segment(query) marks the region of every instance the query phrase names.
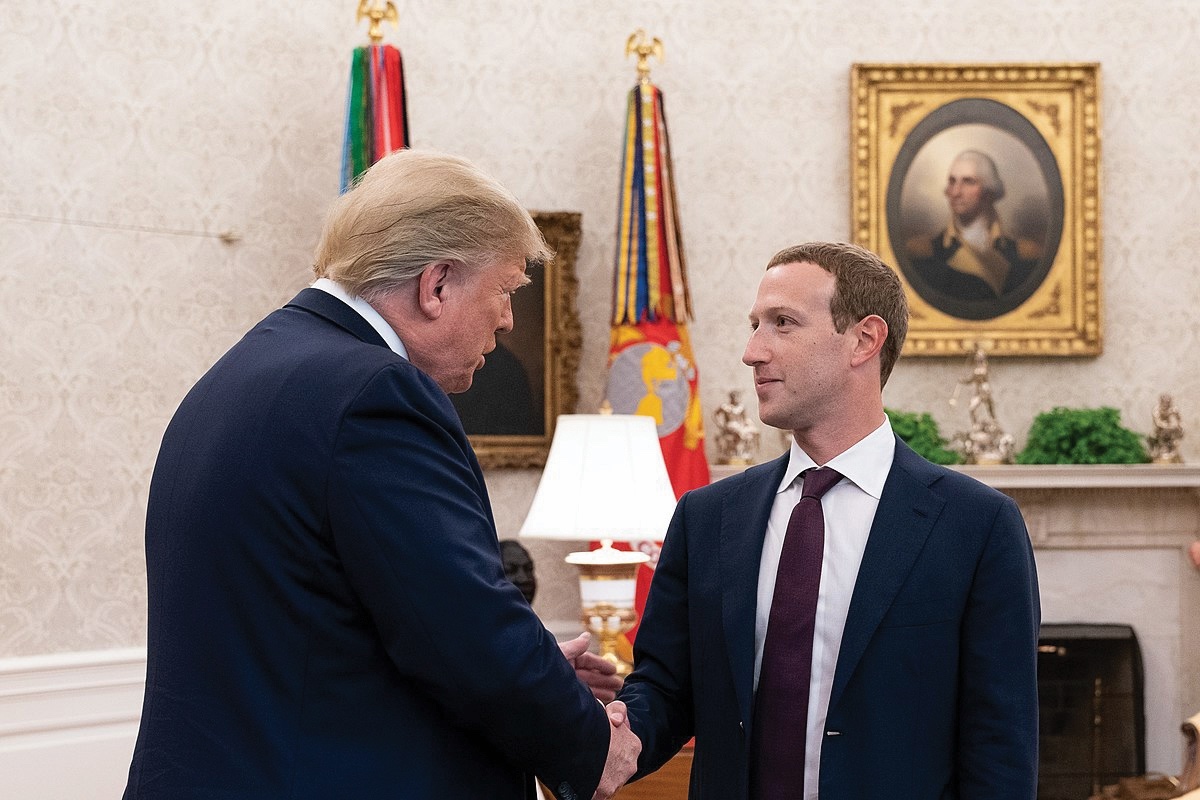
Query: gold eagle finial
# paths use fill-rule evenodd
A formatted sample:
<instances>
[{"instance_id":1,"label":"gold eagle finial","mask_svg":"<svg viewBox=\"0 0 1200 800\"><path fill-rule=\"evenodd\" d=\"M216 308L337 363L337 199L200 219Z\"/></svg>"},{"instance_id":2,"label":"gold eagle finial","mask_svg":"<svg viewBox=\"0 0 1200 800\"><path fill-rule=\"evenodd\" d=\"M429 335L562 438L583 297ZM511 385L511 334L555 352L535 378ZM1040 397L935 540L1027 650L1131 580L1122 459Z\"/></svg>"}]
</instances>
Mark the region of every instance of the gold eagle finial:
<instances>
[{"instance_id":1,"label":"gold eagle finial","mask_svg":"<svg viewBox=\"0 0 1200 800\"><path fill-rule=\"evenodd\" d=\"M393 26L398 26L398 13L394 3L389 0L385 3L372 2L372 0L360 0L356 16L356 23L364 19L370 19L368 35L372 45L377 45L383 41L383 35L381 25L383 21L391 22Z\"/></svg>"},{"instance_id":2,"label":"gold eagle finial","mask_svg":"<svg viewBox=\"0 0 1200 800\"><path fill-rule=\"evenodd\" d=\"M656 57L660 63L664 61L664 50L662 40L656 37L648 41L644 30L640 28L628 37L625 49L626 58L633 53L638 56L637 69L640 83L646 84L650 83L650 69L649 60L651 56Z\"/></svg>"}]
</instances>

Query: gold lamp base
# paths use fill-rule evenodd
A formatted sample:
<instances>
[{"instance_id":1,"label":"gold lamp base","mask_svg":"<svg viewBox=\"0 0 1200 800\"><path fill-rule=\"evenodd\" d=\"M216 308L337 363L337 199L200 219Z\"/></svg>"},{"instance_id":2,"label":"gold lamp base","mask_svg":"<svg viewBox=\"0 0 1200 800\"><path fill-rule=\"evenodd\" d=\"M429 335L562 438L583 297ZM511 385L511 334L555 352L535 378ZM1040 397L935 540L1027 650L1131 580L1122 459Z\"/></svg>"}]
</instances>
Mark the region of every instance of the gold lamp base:
<instances>
[{"instance_id":1,"label":"gold lamp base","mask_svg":"<svg viewBox=\"0 0 1200 800\"><path fill-rule=\"evenodd\" d=\"M632 665L620 657L618 650L619 637L633 628L638 618L634 605L638 567L649 560L649 555L635 551L620 551L612 547L612 540L604 539L600 548L592 551L575 552L568 555L566 561L579 567L583 626L597 638L601 656L616 666L618 675L625 678L632 670Z\"/></svg>"}]
</instances>

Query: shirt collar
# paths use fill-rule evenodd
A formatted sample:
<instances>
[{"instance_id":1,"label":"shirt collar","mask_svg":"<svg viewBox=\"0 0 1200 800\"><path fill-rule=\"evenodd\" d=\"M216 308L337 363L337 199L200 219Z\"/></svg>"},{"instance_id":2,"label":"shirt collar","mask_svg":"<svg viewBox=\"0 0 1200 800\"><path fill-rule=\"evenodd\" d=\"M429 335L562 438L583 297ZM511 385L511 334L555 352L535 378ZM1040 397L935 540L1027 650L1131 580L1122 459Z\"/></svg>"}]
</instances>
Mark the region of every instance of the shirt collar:
<instances>
[{"instance_id":1,"label":"shirt collar","mask_svg":"<svg viewBox=\"0 0 1200 800\"><path fill-rule=\"evenodd\" d=\"M364 299L356 295L349 294L341 284L331 279L321 277L312 284L311 288L319 289L343 301L367 321L380 335L391 350L407 360L408 355L404 345L395 331L378 312Z\"/></svg>"},{"instance_id":2,"label":"shirt collar","mask_svg":"<svg viewBox=\"0 0 1200 800\"><path fill-rule=\"evenodd\" d=\"M943 232L942 243L944 247L949 248L956 240L961 241L963 237L956 218L951 213L950 222ZM997 214L990 218L988 225L989 236L991 241L995 241L1005 235Z\"/></svg>"},{"instance_id":3,"label":"shirt collar","mask_svg":"<svg viewBox=\"0 0 1200 800\"><path fill-rule=\"evenodd\" d=\"M865 493L878 500L881 495L894 458L895 442L890 423L885 414L885 419L879 427L845 451L831 459L826 465L836 470ZM786 491L804 470L819 466L800 447L793 439L789 453L789 463L776 493Z\"/></svg>"}]
</instances>

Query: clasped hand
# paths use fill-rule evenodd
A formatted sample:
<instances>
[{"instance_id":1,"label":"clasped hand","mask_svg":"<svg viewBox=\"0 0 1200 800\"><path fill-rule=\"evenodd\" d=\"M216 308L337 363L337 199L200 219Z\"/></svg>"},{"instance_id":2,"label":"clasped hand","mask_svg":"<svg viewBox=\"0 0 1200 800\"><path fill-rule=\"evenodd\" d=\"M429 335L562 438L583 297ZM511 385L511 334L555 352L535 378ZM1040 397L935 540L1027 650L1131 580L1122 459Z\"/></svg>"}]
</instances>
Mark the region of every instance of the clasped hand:
<instances>
[{"instance_id":1,"label":"clasped hand","mask_svg":"<svg viewBox=\"0 0 1200 800\"><path fill-rule=\"evenodd\" d=\"M564 656L574 669L578 678L592 693L597 699L606 704L612 702L623 684L623 679L616 674L616 665L604 658L588 651L590 635L586 631L575 638L559 645Z\"/></svg>"},{"instance_id":2,"label":"clasped hand","mask_svg":"<svg viewBox=\"0 0 1200 800\"><path fill-rule=\"evenodd\" d=\"M642 744L630 727L624 702L613 700L623 684L623 679L617 675L615 664L587 650L590 638L586 631L574 639L560 644L561 652L575 670L577 676L606 707L610 728L610 743L604 770L593 800L609 800L636 771Z\"/></svg>"},{"instance_id":3,"label":"clasped hand","mask_svg":"<svg viewBox=\"0 0 1200 800\"><path fill-rule=\"evenodd\" d=\"M622 701L614 701L606 706L610 727L610 739L608 755L600 782L592 800L608 800L621 788L636 771L641 748L641 742L630 726L625 705Z\"/></svg>"}]
</instances>

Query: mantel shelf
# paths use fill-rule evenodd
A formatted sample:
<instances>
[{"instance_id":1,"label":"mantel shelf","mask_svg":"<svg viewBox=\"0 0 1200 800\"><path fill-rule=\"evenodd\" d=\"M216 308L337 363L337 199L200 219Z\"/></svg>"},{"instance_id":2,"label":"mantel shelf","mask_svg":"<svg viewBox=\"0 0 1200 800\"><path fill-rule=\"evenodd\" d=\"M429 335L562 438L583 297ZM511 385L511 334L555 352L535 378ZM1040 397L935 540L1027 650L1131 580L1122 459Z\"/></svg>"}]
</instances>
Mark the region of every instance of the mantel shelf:
<instances>
[{"instance_id":1,"label":"mantel shelf","mask_svg":"<svg viewBox=\"0 0 1200 800\"><path fill-rule=\"evenodd\" d=\"M1118 488L1141 489L1174 488L1200 488L1200 465L1182 464L1172 465L1132 464L1128 465L1012 465L960 466L954 468L997 489L1099 489Z\"/></svg>"},{"instance_id":2,"label":"mantel shelf","mask_svg":"<svg viewBox=\"0 0 1200 800\"><path fill-rule=\"evenodd\" d=\"M997 489L1104 489L1118 488L1141 489L1178 488L1200 489L1200 464L1157 465L1153 464L1127 465L1021 465L957 466L953 468ZM716 465L712 469L713 481L741 472L745 466Z\"/></svg>"}]
</instances>

